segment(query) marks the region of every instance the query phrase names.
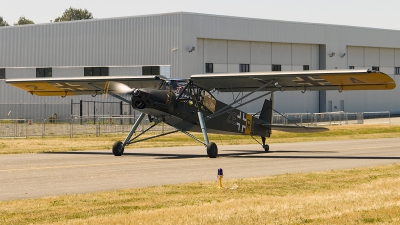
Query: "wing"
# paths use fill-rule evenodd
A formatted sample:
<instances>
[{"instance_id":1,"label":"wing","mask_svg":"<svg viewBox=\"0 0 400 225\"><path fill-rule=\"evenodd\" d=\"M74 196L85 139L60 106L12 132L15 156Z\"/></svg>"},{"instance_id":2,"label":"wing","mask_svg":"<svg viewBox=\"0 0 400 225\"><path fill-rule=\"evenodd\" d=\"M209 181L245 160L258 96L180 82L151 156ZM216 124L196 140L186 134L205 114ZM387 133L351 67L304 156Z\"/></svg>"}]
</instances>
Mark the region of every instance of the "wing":
<instances>
[{"instance_id":1,"label":"wing","mask_svg":"<svg viewBox=\"0 0 400 225\"><path fill-rule=\"evenodd\" d=\"M10 79L6 80L6 83L26 91L32 94L40 96L62 96L85 95L97 95L102 94L106 91L112 91L114 90L109 90L111 81L122 83L130 87L141 88L158 88L165 78L161 76L135 76L131 77L125 76L112 76L110 77L89 77L55 78L46 78L24 79Z\"/></svg>"},{"instance_id":2,"label":"wing","mask_svg":"<svg viewBox=\"0 0 400 225\"><path fill-rule=\"evenodd\" d=\"M207 90L216 90L222 92L247 92L256 90L258 88L263 87L258 91L293 91L298 90L302 91L313 90L336 90L340 91L345 90L381 90L394 89L396 86L395 81L389 76L378 71L362 70L317 70L313 71L307 71L251 72L247 73L213 74L191 75L190 80L196 85Z\"/></svg>"}]
</instances>

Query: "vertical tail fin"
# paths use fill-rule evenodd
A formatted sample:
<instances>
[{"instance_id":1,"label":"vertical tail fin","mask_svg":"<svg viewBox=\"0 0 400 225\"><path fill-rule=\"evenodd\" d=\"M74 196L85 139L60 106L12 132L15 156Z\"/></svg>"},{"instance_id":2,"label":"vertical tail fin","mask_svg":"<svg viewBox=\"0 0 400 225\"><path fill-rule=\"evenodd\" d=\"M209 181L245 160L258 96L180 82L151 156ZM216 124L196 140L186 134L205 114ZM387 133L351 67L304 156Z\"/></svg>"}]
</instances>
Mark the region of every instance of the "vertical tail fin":
<instances>
[{"instance_id":1,"label":"vertical tail fin","mask_svg":"<svg viewBox=\"0 0 400 225\"><path fill-rule=\"evenodd\" d=\"M259 118L260 119L267 123L267 124L271 124L272 122L272 118L273 114L272 109L272 101L270 100L265 99L261 112Z\"/></svg>"}]
</instances>

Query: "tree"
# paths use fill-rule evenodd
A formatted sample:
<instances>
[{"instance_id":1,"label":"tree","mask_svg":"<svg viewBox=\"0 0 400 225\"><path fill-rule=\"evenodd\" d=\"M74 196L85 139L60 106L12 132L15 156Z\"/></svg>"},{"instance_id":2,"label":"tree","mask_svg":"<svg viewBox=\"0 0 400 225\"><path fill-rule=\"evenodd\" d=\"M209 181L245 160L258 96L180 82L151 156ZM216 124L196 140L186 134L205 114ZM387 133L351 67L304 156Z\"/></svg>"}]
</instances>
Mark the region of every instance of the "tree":
<instances>
[{"instance_id":1,"label":"tree","mask_svg":"<svg viewBox=\"0 0 400 225\"><path fill-rule=\"evenodd\" d=\"M35 23L31 20L27 19L23 16L21 16L16 24L15 22L14 25L14 26L21 25L33 24Z\"/></svg>"},{"instance_id":2,"label":"tree","mask_svg":"<svg viewBox=\"0 0 400 225\"><path fill-rule=\"evenodd\" d=\"M93 15L86 9L78 9L70 7L70 8L65 10L65 11L61 17L57 17L54 21L55 22L72 21L77 20L82 20L93 19Z\"/></svg>"},{"instance_id":3,"label":"tree","mask_svg":"<svg viewBox=\"0 0 400 225\"><path fill-rule=\"evenodd\" d=\"M10 25L6 22L8 21L3 20L3 17L0 16L0 27L3 26L8 26Z\"/></svg>"}]
</instances>

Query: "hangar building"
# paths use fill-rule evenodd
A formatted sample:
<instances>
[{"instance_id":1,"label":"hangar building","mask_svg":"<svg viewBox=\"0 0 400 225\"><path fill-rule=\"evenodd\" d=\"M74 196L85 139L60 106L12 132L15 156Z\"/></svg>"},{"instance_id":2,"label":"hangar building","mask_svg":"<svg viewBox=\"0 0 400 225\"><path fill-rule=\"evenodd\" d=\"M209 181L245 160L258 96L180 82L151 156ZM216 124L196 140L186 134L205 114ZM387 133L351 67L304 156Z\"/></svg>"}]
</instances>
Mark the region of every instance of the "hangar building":
<instances>
[{"instance_id":1,"label":"hangar building","mask_svg":"<svg viewBox=\"0 0 400 225\"><path fill-rule=\"evenodd\" d=\"M57 103L71 104L81 101L106 101L102 96L54 97L37 97L4 83L6 79L45 77L73 77L99 75L127 75L159 74L172 78L188 78L191 74L242 72L253 72L279 70L360 69L368 68L389 74L399 84L400 64L400 31L359 27L293 22L178 12L163 14L127 17L5 27L0 27L0 118L7 118L12 110L19 111L17 115L11 113L11 117L38 118L35 108L19 109L26 104L41 103L50 106ZM283 113L293 113L337 111L355 112L376 111L389 111L393 114L400 113L400 88L390 91L364 91L339 93L335 91L317 92L280 92L275 95L275 109ZM248 112L259 112L261 102L255 102L242 108ZM224 101L229 101L236 96L232 93L215 96ZM51 112L57 112L68 117L71 111L65 109L51 108ZM99 114L112 114L110 110L103 110Z\"/></svg>"}]
</instances>

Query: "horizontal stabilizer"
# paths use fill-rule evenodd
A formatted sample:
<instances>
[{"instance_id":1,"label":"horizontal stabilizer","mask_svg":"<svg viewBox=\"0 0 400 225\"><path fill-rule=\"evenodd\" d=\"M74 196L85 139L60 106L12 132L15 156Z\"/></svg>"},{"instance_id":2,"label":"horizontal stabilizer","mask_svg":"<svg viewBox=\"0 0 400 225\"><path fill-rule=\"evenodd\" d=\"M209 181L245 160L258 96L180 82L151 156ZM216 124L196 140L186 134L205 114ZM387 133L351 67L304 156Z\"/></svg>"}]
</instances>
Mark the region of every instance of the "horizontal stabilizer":
<instances>
[{"instance_id":1,"label":"horizontal stabilizer","mask_svg":"<svg viewBox=\"0 0 400 225\"><path fill-rule=\"evenodd\" d=\"M268 128L273 130L277 130L286 132L299 133L310 133L327 131L330 129L324 127L320 127L312 126L314 127L306 126L301 126L283 125L265 124L261 124L262 127Z\"/></svg>"}]
</instances>

